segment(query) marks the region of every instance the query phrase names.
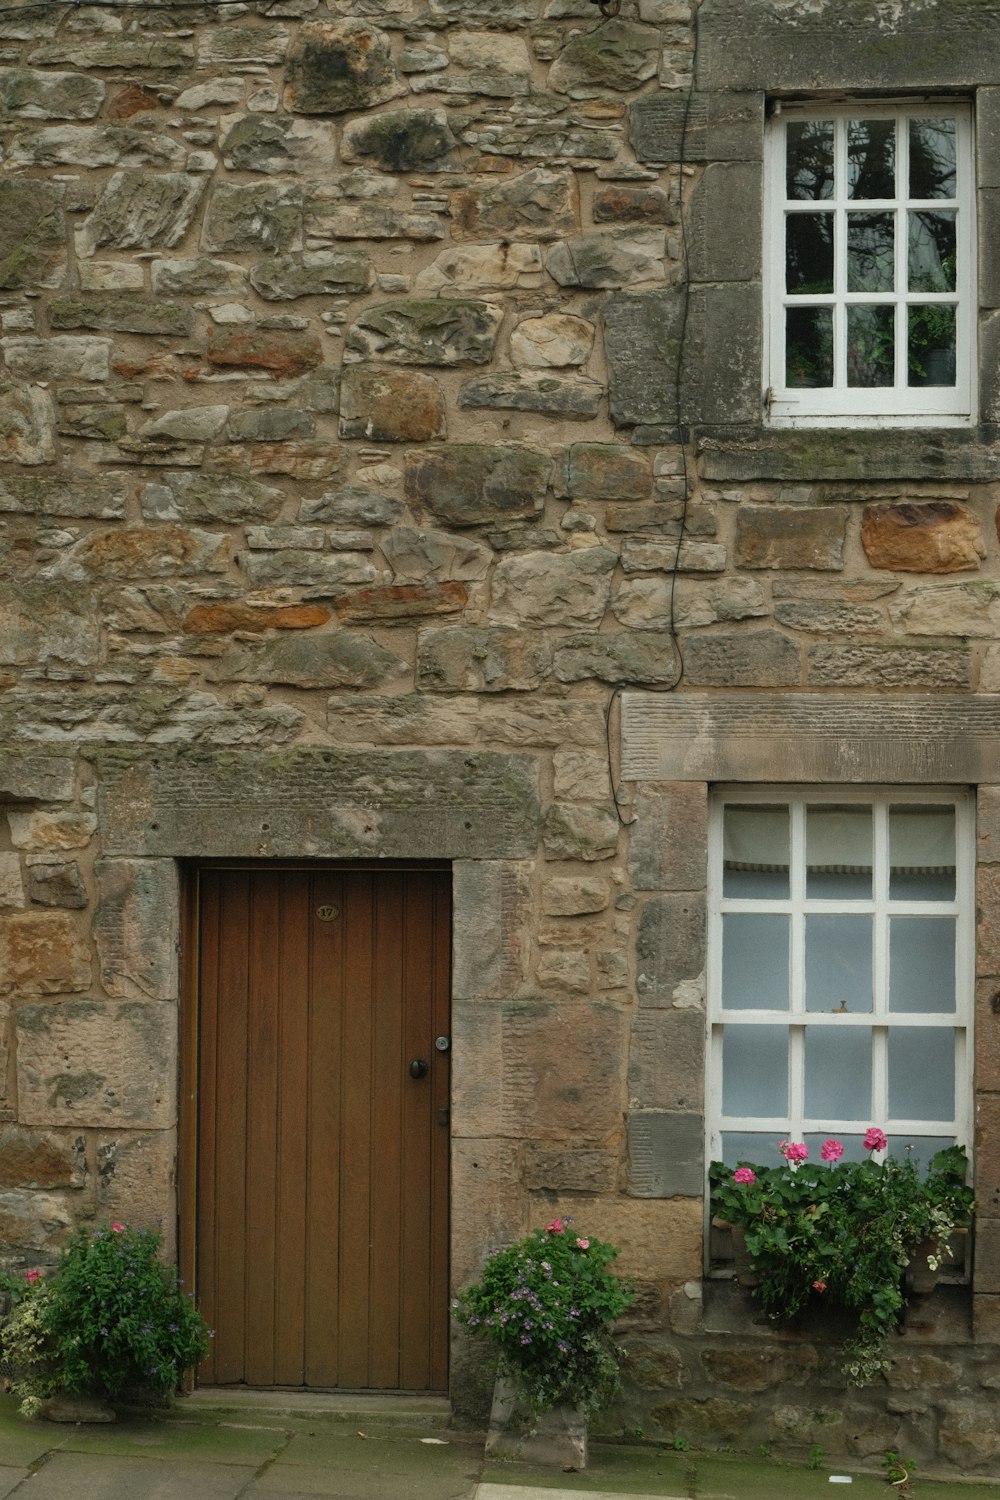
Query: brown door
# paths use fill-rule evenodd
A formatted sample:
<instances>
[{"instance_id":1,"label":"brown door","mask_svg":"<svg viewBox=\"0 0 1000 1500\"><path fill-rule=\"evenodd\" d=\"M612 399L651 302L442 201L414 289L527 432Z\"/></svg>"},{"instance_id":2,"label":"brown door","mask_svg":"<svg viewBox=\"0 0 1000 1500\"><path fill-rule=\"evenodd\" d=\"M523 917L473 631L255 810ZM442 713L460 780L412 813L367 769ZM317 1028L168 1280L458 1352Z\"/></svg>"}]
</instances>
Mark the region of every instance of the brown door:
<instances>
[{"instance_id":1,"label":"brown door","mask_svg":"<svg viewBox=\"0 0 1000 1500\"><path fill-rule=\"evenodd\" d=\"M198 964L196 1282L204 1316L215 1330L211 1354L198 1376L203 1383L441 1391L447 1384L449 1057L435 1042L449 1032L450 878L446 871L273 870L205 868L200 875Z\"/></svg>"}]
</instances>

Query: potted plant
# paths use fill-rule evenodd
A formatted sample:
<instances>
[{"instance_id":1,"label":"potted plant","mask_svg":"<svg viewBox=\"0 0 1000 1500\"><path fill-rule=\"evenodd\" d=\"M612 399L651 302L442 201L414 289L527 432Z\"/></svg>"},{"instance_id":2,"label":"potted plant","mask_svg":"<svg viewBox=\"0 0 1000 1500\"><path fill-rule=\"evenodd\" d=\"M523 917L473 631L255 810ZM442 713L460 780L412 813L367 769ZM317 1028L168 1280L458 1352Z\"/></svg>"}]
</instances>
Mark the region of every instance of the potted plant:
<instances>
[{"instance_id":1,"label":"potted plant","mask_svg":"<svg viewBox=\"0 0 1000 1500\"><path fill-rule=\"evenodd\" d=\"M710 1167L713 1211L745 1236L746 1249L756 1282L751 1292L770 1317L787 1320L811 1303L834 1305L851 1313L857 1330L845 1345L845 1372L854 1384L865 1385L885 1367L887 1338L897 1326L906 1303L905 1275L915 1262L935 1272L950 1252L949 1237L970 1222L974 1196L966 1183L967 1161L963 1146L949 1146L935 1154L923 1178L909 1153L902 1159L884 1155L888 1142L882 1130L871 1126L863 1140L868 1157L860 1162L844 1162L841 1142L831 1139L822 1144L820 1164L809 1164L806 1144L780 1142L781 1165L763 1166L741 1161L735 1170L716 1161Z\"/></svg>"},{"instance_id":2,"label":"potted plant","mask_svg":"<svg viewBox=\"0 0 1000 1500\"><path fill-rule=\"evenodd\" d=\"M608 1243L575 1232L570 1219L556 1218L524 1239L489 1256L479 1281L461 1291L453 1304L456 1320L475 1334L488 1338L497 1361L497 1386L488 1452L508 1451L502 1434L519 1421L528 1432L537 1432L542 1414L558 1412L557 1425L571 1433L570 1456L580 1468L586 1461L585 1437L582 1446L578 1435L589 1413L603 1405L619 1390L621 1351L613 1339L613 1325L633 1301L634 1291L609 1268L619 1252ZM552 1462L568 1456L556 1443ZM567 1423L566 1408L576 1413Z\"/></svg>"},{"instance_id":3,"label":"potted plant","mask_svg":"<svg viewBox=\"0 0 1000 1500\"><path fill-rule=\"evenodd\" d=\"M45 1414L47 1398L70 1393L108 1403L129 1396L166 1396L176 1389L184 1374L198 1364L207 1352L209 1333L191 1298L180 1290L175 1267L166 1267L159 1258L160 1235L152 1229L132 1229L118 1223L97 1230L81 1229L72 1234L51 1274L36 1270L0 1279L12 1306L0 1330L0 1355L11 1372L10 1385L26 1415Z\"/></svg>"}]
</instances>

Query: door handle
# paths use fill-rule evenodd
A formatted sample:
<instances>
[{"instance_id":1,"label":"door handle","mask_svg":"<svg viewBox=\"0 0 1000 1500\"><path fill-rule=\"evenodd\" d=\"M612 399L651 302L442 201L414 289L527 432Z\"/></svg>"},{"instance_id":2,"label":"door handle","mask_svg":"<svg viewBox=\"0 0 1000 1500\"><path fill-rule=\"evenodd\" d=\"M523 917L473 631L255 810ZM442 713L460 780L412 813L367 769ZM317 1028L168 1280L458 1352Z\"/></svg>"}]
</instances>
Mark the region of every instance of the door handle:
<instances>
[{"instance_id":1,"label":"door handle","mask_svg":"<svg viewBox=\"0 0 1000 1500\"><path fill-rule=\"evenodd\" d=\"M409 1066L409 1072L411 1077L415 1079L420 1079L426 1076L429 1070L429 1065L425 1060L419 1059L414 1059Z\"/></svg>"}]
</instances>

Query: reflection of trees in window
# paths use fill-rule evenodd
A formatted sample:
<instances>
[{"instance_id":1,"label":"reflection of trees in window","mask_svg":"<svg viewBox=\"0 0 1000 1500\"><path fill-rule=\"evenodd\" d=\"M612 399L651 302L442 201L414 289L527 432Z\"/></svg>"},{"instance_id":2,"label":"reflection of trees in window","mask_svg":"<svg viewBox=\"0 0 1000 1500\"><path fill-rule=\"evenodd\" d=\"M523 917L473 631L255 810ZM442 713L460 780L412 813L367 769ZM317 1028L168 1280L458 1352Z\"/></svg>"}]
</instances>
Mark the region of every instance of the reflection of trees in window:
<instances>
[{"instance_id":1,"label":"reflection of trees in window","mask_svg":"<svg viewBox=\"0 0 1000 1500\"><path fill-rule=\"evenodd\" d=\"M896 149L895 122L891 120L850 120L848 124L848 193L852 199L886 199L895 197L895 171Z\"/></svg>"},{"instance_id":2,"label":"reflection of trees in window","mask_svg":"<svg viewBox=\"0 0 1000 1500\"><path fill-rule=\"evenodd\" d=\"M916 199L950 199L956 196L956 144L955 121L947 119L911 119L910 124L910 197Z\"/></svg>"},{"instance_id":3,"label":"reflection of trees in window","mask_svg":"<svg viewBox=\"0 0 1000 1500\"><path fill-rule=\"evenodd\" d=\"M827 120L811 120L789 124L787 131L787 197L796 200L813 200L833 197L834 181L834 122Z\"/></svg>"},{"instance_id":4,"label":"reflection of trees in window","mask_svg":"<svg viewBox=\"0 0 1000 1500\"><path fill-rule=\"evenodd\" d=\"M788 292L800 295L828 294L833 291L834 245L834 221L832 213L790 213L786 222L786 287Z\"/></svg>"}]
</instances>

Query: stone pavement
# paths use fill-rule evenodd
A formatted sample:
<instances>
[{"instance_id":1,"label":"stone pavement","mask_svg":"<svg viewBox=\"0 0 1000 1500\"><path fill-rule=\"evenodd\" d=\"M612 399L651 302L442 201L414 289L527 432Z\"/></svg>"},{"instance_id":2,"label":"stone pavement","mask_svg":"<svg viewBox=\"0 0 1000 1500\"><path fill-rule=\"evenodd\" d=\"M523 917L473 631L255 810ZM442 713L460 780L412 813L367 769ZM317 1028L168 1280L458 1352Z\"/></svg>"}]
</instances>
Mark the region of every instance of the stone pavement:
<instances>
[{"instance_id":1,"label":"stone pavement","mask_svg":"<svg viewBox=\"0 0 1000 1500\"><path fill-rule=\"evenodd\" d=\"M0 1397L0 1500L309 1500L530 1500L644 1500L819 1500L886 1500L894 1494L883 1475L836 1468L811 1470L774 1461L604 1443L592 1444L590 1468L583 1474L543 1471L525 1464L484 1462L482 1432L451 1426L444 1402L351 1398L347 1404L329 1398L207 1397L199 1393L153 1419L145 1415L112 1426L56 1424L24 1421L10 1396ZM908 1489L909 1500L1000 1500L1000 1485L981 1480L939 1482L921 1476Z\"/></svg>"}]
</instances>

